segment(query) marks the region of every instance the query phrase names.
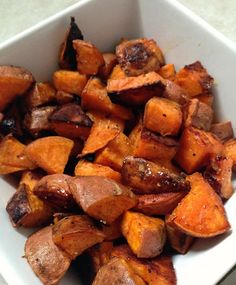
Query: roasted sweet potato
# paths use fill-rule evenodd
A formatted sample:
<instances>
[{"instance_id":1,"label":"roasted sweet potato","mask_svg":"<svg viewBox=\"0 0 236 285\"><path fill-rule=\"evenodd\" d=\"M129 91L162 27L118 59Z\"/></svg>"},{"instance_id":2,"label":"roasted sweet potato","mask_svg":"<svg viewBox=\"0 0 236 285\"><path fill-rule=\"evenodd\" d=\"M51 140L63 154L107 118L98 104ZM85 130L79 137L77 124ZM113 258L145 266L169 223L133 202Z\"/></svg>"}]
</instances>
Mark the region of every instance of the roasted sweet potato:
<instances>
[{"instance_id":1,"label":"roasted sweet potato","mask_svg":"<svg viewBox=\"0 0 236 285\"><path fill-rule=\"evenodd\" d=\"M11 135L7 135L9 136L4 137L0 143L0 174L6 174L21 170L32 169L36 168L36 165L29 159L25 153L26 147L25 145L20 142L15 138Z\"/></svg>"},{"instance_id":2,"label":"roasted sweet potato","mask_svg":"<svg viewBox=\"0 0 236 285\"><path fill-rule=\"evenodd\" d=\"M171 226L189 235L196 237L203 238L207 238L221 234L229 230L230 229L230 225L227 219L226 214L224 207L220 198L207 182L205 181L200 173L195 173L187 178L189 179L191 186L191 190L181 201L172 213L167 219L167 223Z\"/></svg>"},{"instance_id":3,"label":"roasted sweet potato","mask_svg":"<svg viewBox=\"0 0 236 285\"><path fill-rule=\"evenodd\" d=\"M117 79L121 79L127 77L125 73L119 64L115 65L109 77L109 79L113 80L114 78L114 80Z\"/></svg>"},{"instance_id":4,"label":"roasted sweet potato","mask_svg":"<svg viewBox=\"0 0 236 285\"><path fill-rule=\"evenodd\" d=\"M100 67L98 74L100 78L107 80L114 67L117 63L117 59L115 54L111 53L103 53L103 58L105 63L104 65Z\"/></svg>"},{"instance_id":5,"label":"roasted sweet potato","mask_svg":"<svg viewBox=\"0 0 236 285\"><path fill-rule=\"evenodd\" d=\"M52 239L52 227L48 226L38 231L30 236L27 240L25 246L25 256L28 262L35 274L36 274L43 284L48 285L57 285L60 280L64 275L68 269L70 265L71 261L69 257L59 248L55 245Z\"/></svg>"},{"instance_id":6,"label":"roasted sweet potato","mask_svg":"<svg viewBox=\"0 0 236 285\"><path fill-rule=\"evenodd\" d=\"M166 98L167 99L171 100L181 105L185 104L189 99L188 96L187 91L175 83L169 80L166 80L166 86L164 91L162 95L162 97Z\"/></svg>"},{"instance_id":7,"label":"roasted sweet potato","mask_svg":"<svg viewBox=\"0 0 236 285\"><path fill-rule=\"evenodd\" d=\"M70 183L70 187L75 200L81 206L85 213L94 218L102 221L109 224L113 223L123 212L135 206L136 202L136 198L130 189L118 183L113 180L106 178L97 176L85 177L82 176L73 178Z\"/></svg>"},{"instance_id":8,"label":"roasted sweet potato","mask_svg":"<svg viewBox=\"0 0 236 285\"><path fill-rule=\"evenodd\" d=\"M189 127L183 130L180 140L180 144L177 152L175 157L175 161L189 174L200 169L208 164L209 161L212 156L219 155L223 150L223 146L220 142L214 135L209 132L206 132L193 127Z\"/></svg>"},{"instance_id":9,"label":"roasted sweet potato","mask_svg":"<svg viewBox=\"0 0 236 285\"><path fill-rule=\"evenodd\" d=\"M50 174L59 173L63 173L66 164L68 160L69 156L74 144L72 140L63 137L57 136L51 136L38 139L26 146L25 151L27 157L37 165L43 169Z\"/></svg>"},{"instance_id":10,"label":"roasted sweet potato","mask_svg":"<svg viewBox=\"0 0 236 285\"><path fill-rule=\"evenodd\" d=\"M96 227L91 219L86 216L73 215L66 217L61 220L53 226L52 231L52 236L53 242L65 252L66 252L71 259L74 259L84 251L90 247L94 245L103 241L104 239L104 234Z\"/></svg>"},{"instance_id":11,"label":"roasted sweet potato","mask_svg":"<svg viewBox=\"0 0 236 285\"><path fill-rule=\"evenodd\" d=\"M177 73L174 82L179 85L187 91L190 97L194 97L198 95L208 93L212 86L214 81L212 77L207 73L207 71L198 60L195 62L189 65L187 65L178 72Z\"/></svg>"},{"instance_id":12,"label":"roasted sweet potato","mask_svg":"<svg viewBox=\"0 0 236 285\"><path fill-rule=\"evenodd\" d=\"M73 94L72 94L62 91L58 90L60 91L57 91L55 97L58 104L61 105L69 103L73 101L74 99L74 98Z\"/></svg>"},{"instance_id":13,"label":"roasted sweet potato","mask_svg":"<svg viewBox=\"0 0 236 285\"><path fill-rule=\"evenodd\" d=\"M173 81L175 78L176 71L175 68L174 64L167 64L163 66L158 70L158 73L165 79Z\"/></svg>"},{"instance_id":14,"label":"roasted sweet potato","mask_svg":"<svg viewBox=\"0 0 236 285\"><path fill-rule=\"evenodd\" d=\"M119 218L114 221L114 222L109 225L104 224L100 225L102 226L102 232L104 233L105 237L105 241L112 241L121 237L122 237L121 229L121 225L122 217L121 215Z\"/></svg>"},{"instance_id":15,"label":"roasted sweet potato","mask_svg":"<svg viewBox=\"0 0 236 285\"><path fill-rule=\"evenodd\" d=\"M118 182L121 182L121 175L119 172L115 171L112 169L110 167L101 165L94 163L89 162L85 160L80 160L76 166L75 169L75 175L78 176L101 176L112 179Z\"/></svg>"},{"instance_id":16,"label":"roasted sweet potato","mask_svg":"<svg viewBox=\"0 0 236 285\"><path fill-rule=\"evenodd\" d=\"M131 146L128 137L123 134L124 133L119 133L115 138L108 143L106 147L97 152L95 160L95 163L101 164L107 166L108 166L117 171L120 171L123 163L123 159L128 155L131 153Z\"/></svg>"},{"instance_id":17,"label":"roasted sweet potato","mask_svg":"<svg viewBox=\"0 0 236 285\"><path fill-rule=\"evenodd\" d=\"M122 168L122 179L125 185L132 187L134 192L138 194L153 194L171 192L177 192L188 191L190 188L189 182L188 182L182 177L173 173L159 164L151 162L141 158L135 158L130 156L125 158Z\"/></svg>"},{"instance_id":18,"label":"roasted sweet potato","mask_svg":"<svg viewBox=\"0 0 236 285\"><path fill-rule=\"evenodd\" d=\"M229 140L224 143L224 148L223 152L225 156L231 158L233 161L233 170L236 171L236 139L234 138Z\"/></svg>"},{"instance_id":19,"label":"roasted sweet potato","mask_svg":"<svg viewBox=\"0 0 236 285\"><path fill-rule=\"evenodd\" d=\"M54 208L59 209L64 209L71 208L74 204L74 200L70 190L69 183L69 182L71 178L69 175L61 174L53 174L51 175L47 175L38 181L34 188L34 194L41 199L44 200Z\"/></svg>"},{"instance_id":20,"label":"roasted sweet potato","mask_svg":"<svg viewBox=\"0 0 236 285\"><path fill-rule=\"evenodd\" d=\"M11 102L18 96L22 95L28 91L35 81L31 73L27 70L19 67L9 66L0 66L0 111L3 111L7 105Z\"/></svg>"},{"instance_id":21,"label":"roasted sweet potato","mask_svg":"<svg viewBox=\"0 0 236 285\"><path fill-rule=\"evenodd\" d=\"M171 257L162 255L152 259L139 259L133 254L128 245L115 246L111 253L111 257L118 257L126 261L130 267L134 270L135 273L139 276L145 281L147 285L175 285L177 284L175 272L172 262Z\"/></svg>"},{"instance_id":22,"label":"roasted sweet potato","mask_svg":"<svg viewBox=\"0 0 236 285\"><path fill-rule=\"evenodd\" d=\"M161 68L159 67L164 64L164 58L161 50L153 39L140 38L133 40L127 40L120 43L116 48L116 55L119 63L122 68L128 76L138 76L138 75L153 71L157 71Z\"/></svg>"},{"instance_id":23,"label":"roasted sweet potato","mask_svg":"<svg viewBox=\"0 0 236 285\"><path fill-rule=\"evenodd\" d=\"M160 219L146 216L140 213L138 213L127 211L124 215L121 225L121 230L134 254L139 258L151 258L155 257L161 253L163 249L166 240L166 236L165 223Z\"/></svg>"},{"instance_id":24,"label":"roasted sweet potato","mask_svg":"<svg viewBox=\"0 0 236 285\"><path fill-rule=\"evenodd\" d=\"M81 40L74 40L73 42L73 46L76 52L77 67L78 71L82 74L91 75L96 75L98 72L100 67L104 65L105 63L103 56L101 53L95 46L88 42Z\"/></svg>"},{"instance_id":25,"label":"roasted sweet potato","mask_svg":"<svg viewBox=\"0 0 236 285\"><path fill-rule=\"evenodd\" d=\"M233 138L234 136L232 125L231 121L225 121L227 122L223 122L212 124L211 127L210 131L215 135L217 136L217 138L223 142Z\"/></svg>"},{"instance_id":26,"label":"roasted sweet potato","mask_svg":"<svg viewBox=\"0 0 236 285\"><path fill-rule=\"evenodd\" d=\"M79 72L75 71L61 70L59 70L53 73L53 82L54 86L57 90L78 95L81 95L82 91L86 84L88 79L87 79L86 75L80 74Z\"/></svg>"},{"instance_id":27,"label":"roasted sweet potato","mask_svg":"<svg viewBox=\"0 0 236 285\"><path fill-rule=\"evenodd\" d=\"M69 103L64 105L63 105L56 110L50 115L49 120L51 124L52 129L59 135L69 138L80 138L83 140L87 139L88 136L90 132L90 130L92 126L92 122L90 118L84 113L80 106L75 103Z\"/></svg>"},{"instance_id":28,"label":"roasted sweet potato","mask_svg":"<svg viewBox=\"0 0 236 285\"><path fill-rule=\"evenodd\" d=\"M211 107L212 107L214 99L214 98L213 94L209 92L210 93L204 93L199 95L195 97L197 99L201 102L206 104Z\"/></svg>"},{"instance_id":29,"label":"roasted sweet potato","mask_svg":"<svg viewBox=\"0 0 236 285\"><path fill-rule=\"evenodd\" d=\"M182 112L179 104L173 101L163 98L153 97L147 102L145 106L144 117L144 126L148 129L152 131L157 132L164 136L169 135L173 136L177 135L180 129L182 122Z\"/></svg>"},{"instance_id":30,"label":"roasted sweet potato","mask_svg":"<svg viewBox=\"0 0 236 285\"><path fill-rule=\"evenodd\" d=\"M229 199L233 193L233 186L231 181L232 177L232 173L233 159L222 156L217 156L213 158L212 158L209 164L204 172L204 177L214 190L224 199Z\"/></svg>"}]
</instances>

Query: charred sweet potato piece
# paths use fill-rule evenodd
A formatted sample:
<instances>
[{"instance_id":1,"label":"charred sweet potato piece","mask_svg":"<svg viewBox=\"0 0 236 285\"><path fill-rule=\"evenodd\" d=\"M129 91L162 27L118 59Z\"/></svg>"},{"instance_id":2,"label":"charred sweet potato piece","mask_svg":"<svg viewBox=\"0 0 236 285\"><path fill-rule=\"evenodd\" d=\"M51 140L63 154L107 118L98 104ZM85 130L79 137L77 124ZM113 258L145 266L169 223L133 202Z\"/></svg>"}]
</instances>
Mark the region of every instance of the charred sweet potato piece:
<instances>
[{"instance_id":1,"label":"charred sweet potato piece","mask_svg":"<svg viewBox=\"0 0 236 285\"><path fill-rule=\"evenodd\" d=\"M25 153L26 147L25 145L20 142L15 138L11 135L7 135L9 136L4 137L0 144L0 173L2 174L6 174L14 172L17 170L33 169L37 166L29 159Z\"/></svg>"},{"instance_id":2,"label":"charred sweet potato piece","mask_svg":"<svg viewBox=\"0 0 236 285\"><path fill-rule=\"evenodd\" d=\"M113 80L114 78L114 80L117 79L122 79L126 77L127 77L125 73L119 64L118 64L116 65L115 65L109 77L109 79Z\"/></svg>"},{"instance_id":3,"label":"charred sweet potato piece","mask_svg":"<svg viewBox=\"0 0 236 285\"><path fill-rule=\"evenodd\" d=\"M128 211L124 214L121 226L121 230L134 254L139 258L151 258L155 257L161 253L163 249L166 239L166 234L165 225L164 221L158 218L149 217L142 214Z\"/></svg>"},{"instance_id":4,"label":"charred sweet potato piece","mask_svg":"<svg viewBox=\"0 0 236 285\"><path fill-rule=\"evenodd\" d=\"M104 239L104 234L100 231L96 227L91 219L86 216L73 215L64 218L54 225L52 229L52 236L53 242L65 252L66 252L71 259L74 259L84 251L90 247L94 245L103 241Z\"/></svg>"},{"instance_id":5,"label":"charred sweet potato piece","mask_svg":"<svg viewBox=\"0 0 236 285\"><path fill-rule=\"evenodd\" d=\"M213 94L209 92L210 93L204 93L199 95L194 98L198 99L201 102L206 104L211 107L212 107L214 98Z\"/></svg>"},{"instance_id":6,"label":"charred sweet potato piece","mask_svg":"<svg viewBox=\"0 0 236 285\"><path fill-rule=\"evenodd\" d=\"M232 177L232 173L233 159L222 156L217 156L213 158L212 158L205 171L204 172L204 177L214 190L224 199L229 199L233 193L233 186L231 181Z\"/></svg>"},{"instance_id":7,"label":"charred sweet potato piece","mask_svg":"<svg viewBox=\"0 0 236 285\"><path fill-rule=\"evenodd\" d=\"M187 91L175 83L169 80L166 80L166 86L164 91L162 95L162 97L166 98L167 99L171 100L181 105L185 104L189 99L188 96Z\"/></svg>"},{"instance_id":8,"label":"charred sweet potato piece","mask_svg":"<svg viewBox=\"0 0 236 285\"><path fill-rule=\"evenodd\" d=\"M236 139L234 138L229 140L224 143L224 148L223 152L225 156L231 158L233 161L233 170L236 171Z\"/></svg>"},{"instance_id":9,"label":"charred sweet potato piece","mask_svg":"<svg viewBox=\"0 0 236 285\"><path fill-rule=\"evenodd\" d=\"M120 171L123 163L123 159L128 155L131 153L131 149L132 147L130 144L128 137L123 134L124 133L119 133L115 138L108 143L106 147L97 152L95 160L95 163L101 164L107 166L108 166L117 171Z\"/></svg>"},{"instance_id":10,"label":"charred sweet potato piece","mask_svg":"<svg viewBox=\"0 0 236 285\"><path fill-rule=\"evenodd\" d=\"M206 238L218 235L224 233L230 229L230 225L227 219L226 214L224 207L220 198L207 182L205 181L200 173L195 173L187 178L189 179L191 185L191 189L189 193L183 198L179 204L172 213L167 219L167 223L171 226L189 235L196 237L202 238Z\"/></svg>"},{"instance_id":11,"label":"charred sweet potato piece","mask_svg":"<svg viewBox=\"0 0 236 285\"><path fill-rule=\"evenodd\" d=\"M92 44L88 42L81 40L74 40L73 42L73 46L76 52L77 68L77 69L81 74L90 75L96 75L98 72L100 67L104 65L105 63L102 53Z\"/></svg>"},{"instance_id":12,"label":"charred sweet potato piece","mask_svg":"<svg viewBox=\"0 0 236 285\"><path fill-rule=\"evenodd\" d=\"M136 76L147 73L153 71L158 71L164 63L164 58L161 50L153 39L148 40L144 38L139 38L139 39L123 41L116 48L116 55L119 63L122 68L128 76Z\"/></svg>"},{"instance_id":13,"label":"charred sweet potato piece","mask_svg":"<svg viewBox=\"0 0 236 285\"><path fill-rule=\"evenodd\" d=\"M3 111L7 105L11 102L18 96L22 95L28 91L35 81L31 73L27 70L19 67L9 66L0 66L0 111Z\"/></svg>"},{"instance_id":14,"label":"charred sweet potato piece","mask_svg":"<svg viewBox=\"0 0 236 285\"><path fill-rule=\"evenodd\" d=\"M112 169L110 167L101 165L94 163L89 162L84 160L80 160L76 166L75 169L75 175L78 176L101 176L112 179L118 182L121 182L121 175L119 172L115 171Z\"/></svg>"},{"instance_id":15,"label":"charred sweet potato piece","mask_svg":"<svg viewBox=\"0 0 236 285\"><path fill-rule=\"evenodd\" d=\"M35 137L39 136L42 131L45 131L53 129L52 128L51 124L48 119L49 119L50 115L56 110L56 106L44 106L46 107L42 107L34 108L25 115L23 125L24 123L25 130L26 128L28 132Z\"/></svg>"},{"instance_id":16,"label":"charred sweet potato piece","mask_svg":"<svg viewBox=\"0 0 236 285\"><path fill-rule=\"evenodd\" d=\"M178 150L175 157L175 161L188 173L192 173L197 170L198 170L207 165L211 157L220 154L223 150L223 146L218 139L208 132L203 131L193 127L189 127L184 130L180 139L179 146Z\"/></svg>"},{"instance_id":17,"label":"charred sweet potato piece","mask_svg":"<svg viewBox=\"0 0 236 285\"><path fill-rule=\"evenodd\" d=\"M190 100L183 106L184 121L183 125L185 128L191 126L208 131L211 129L211 125L213 120L213 111L211 107L210 108L207 104L200 102L197 98L196 100L195 98Z\"/></svg>"},{"instance_id":18,"label":"charred sweet potato piece","mask_svg":"<svg viewBox=\"0 0 236 285\"><path fill-rule=\"evenodd\" d=\"M179 85L187 91L189 96L194 97L201 94L208 93L212 86L214 81L212 77L207 73L207 71L198 60L195 62L189 65L187 65L179 71L176 75L175 80L174 82Z\"/></svg>"},{"instance_id":19,"label":"charred sweet potato piece","mask_svg":"<svg viewBox=\"0 0 236 285\"><path fill-rule=\"evenodd\" d=\"M164 136L169 135L173 135L171 136L177 135L180 129L182 122L182 112L179 104L170 100L163 98L153 97L147 102L145 106L144 117L144 126L148 129L152 131L157 132Z\"/></svg>"},{"instance_id":20,"label":"charred sweet potato piece","mask_svg":"<svg viewBox=\"0 0 236 285\"><path fill-rule=\"evenodd\" d=\"M184 178L173 173L163 167L159 164L151 162L141 158L137 158L129 156L125 158L123 164L121 174L122 172L122 179L125 185L132 187L134 192L138 194L151 194L171 192L175 192L188 191L190 187L188 183Z\"/></svg>"},{"instance_id":21,"label":"charred sweet potato piece","mask_svg":"<svg viewBox=\"0 0 236 285\"><path fill-rule=\"evenodd\" d=\"M61 174L53 174L51 175L47 175L38 181L34 188L34 194L41 199L44 200L54 208L59 209L64 209L71 208L74 204L74 200L71 191L70 192L69 182L71 178L69 175Z\"/></svg>"},{"instance_id":22,"label":"charred sweet potato piece","mask_svg":"<svg viewBox=\"0 0 236 285\"><path fill-rule=\"evenodd\" d=\"M231 121L225 121L227 122L223 122L212 124L211 127L210 131L221 141L223 142L233 138L234 135L233 130L232 124Z\"/></svg>"},{"instance_id":23,"label":"charred sweet potato piece","mask_svg":"<svg viewBox=\"0 0 236 285\"><path fill-rule=\"evenodd\" d=\"M28 262L35 274L36 274L43 284L48 285L56 285L64 275L68 269L70 265L71 261L69 257L59 248L55 245L52 239L52 227L48 226L38 231L30 236L27 240L25 246L25 256Z\"/></svg>"},{"instance_id":24,"label":"charred sweet potato piece","mask_svg":"<svg viewBox=\"0 0 236 285\"><path fill-rule=\"evenodd\" d=\"M104 65L100 67L98 75L102 78L106 80L109 76L113 69L117 63L117 59L115 54L111 53L103 53L103 58L105 63Z\"/></svg>"},{"instance_id":25,"label":"charred sweet potato piece","mask_svg":"<svg viewBox=\"0 0 236 285\"><path fill-rule=\"evenodd\" d=\"M106 223L110 224L114 222L122 213L131 208L135 206L136 202L136 198L130 189L118 183L113 180L107 178L96 176L83 176L79 177L76 177L71 180L70 185L73 196L76 201L88 215L98 220L104 221Z\"/></svg>"},{"instance_id":26,"label":"charred sweet potato piece","mask_svg":"<svg viewBox=\"0 0 236 285\"><path fill-rule=\"evenodd\" d=\"M59 173L63 173L66 164L68 160L69 156L74 144L72 140L63 137L57 136L51 136L38 139L26 146L25 151L27 157L37 165L43 169L50 174Z\"/></svg>"},{"instance_id":27,"label":"charred sweet potato piece","mask_svg":"<svg viewBox=\"0 0 236 285\"><path fill-rule=\"evenodd\" d=\"M135 273L139 276L145 281L147 285L175 285L177 284L175 271L173 266L172 261L170 256L160 255L155 258L151 259L138 259L132 252L128 245L115 246L111 253L111 257L118 257L126 261L131 268L133 269Z\"/></svg>"},{"instance_id":28,"label":"charred sweet potato piece","mask_svg":"<svg viewBox=\"0 0 236 285\"><path fill-rule=\"evenodd\" d=\"M122 237L121 229L121 225L122 217L121 215L119 218L114 221L114 222L109 225L103 224L101 225L102 229L103 234L104 232L105 237L105 241L111 241L119 238Z\"/></svg>"},{"instance_id":29,"label":"charred sweet potato piece","mask_svg":"<svg viewBox=\"0 0 236 285\"><path fill-rule=\"evenodd\" d=\"M58 90L60 91L57 91L55 97L58 104L61 105L69 103L73 101L74 100L74 96L72 94L62 91Z\"/></svg>"},{"instance_id":30,"label":"charred sweet potato piece","mask_svg":"<svg viewBox=\"0 0 236 285\"><path fill-rule=\"evenodd\" d=\"M175 78L176 71L175 68L174 64L167 64L163 66L158 70L158 73L165 79L173 81Z\"/></svg>"},{"instance_id":31,"label":"charred sweet potato piece","mask_svg":"<svg viewBox=\"0 0 236 285\"><path fill-rule=\"evenodd\" d=\"M22 124L22 116L21 112L17 106L18 102L16 100L16 102L12 104L5 114L2 114L1 112L0 128L0 132L2 135L6 135L11 134L17 137L21 137L23 135Z\"/></svg>"},{"instance_id":32,"label":"charred sweet potato piece","mask_svg":"<svg viewBox=\"0 0 236 285\"><path fill-rule=\"evenodd\" d=\"M153 194L137 195L138 203L135 208L136 211L140 212L149 216L156 215L166 215L171 213L182 199L188 192L187 191L184 191L180 192L173 192L165 193Z\"/></svg>"},{"instance_id":33,"label":"charred sweet potato piece","mask_svg":"<svg viewBox=\"0 0 236 285\"><path fill-rule=\"evenodd\" d=\"M59 135L70 138L80 138L84 140L89 136L90 130L92 126L92 122L88 116L84 113L80 106L75 103L69 103L64 105L63 105L56 110L50 115L49 120L51 124L52 129Z\"/></svg>"},{"instance_id":34,"label":"charred sweet potato piece","mask_svg":"<svg viewBox=\"0 0 236 285\"><path fill-rule=\"evenodd\" d=\"M78 95L81 95L82 91L86 84L88 79L87 79L86 75L80 74L79 72L75 71L61 70L59 70L54 72L53 77L53 82L54 86L57 90Z\"/></svg>"}]
</instances>

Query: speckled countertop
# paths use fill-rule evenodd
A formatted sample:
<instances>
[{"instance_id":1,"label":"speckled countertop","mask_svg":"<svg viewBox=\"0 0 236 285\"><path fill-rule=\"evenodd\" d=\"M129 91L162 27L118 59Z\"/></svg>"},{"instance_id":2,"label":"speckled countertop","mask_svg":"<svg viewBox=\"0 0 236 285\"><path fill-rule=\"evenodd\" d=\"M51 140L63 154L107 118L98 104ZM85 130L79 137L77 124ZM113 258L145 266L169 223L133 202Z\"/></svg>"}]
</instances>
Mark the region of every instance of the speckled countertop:
<instances>
[{"instance_id":1,"label":"speckled countertop","mask_svg":"<svg viewBox=\"0 0 236 285\"><path fill-rule=\"evenodd\" d=\"M6 0L0 0L0 42L2 42L16 34L28 28L51 15L79 1L80 0ZM199 15L209 23L233 41L236 42L236 0L178 0ZM233 270L224 281L222 281L219 285L236 285L236 270ZM0 285L6 285L6 284L0 274ZM210 285L214 284L206 284Z\"/></svg>"}]
</instances>

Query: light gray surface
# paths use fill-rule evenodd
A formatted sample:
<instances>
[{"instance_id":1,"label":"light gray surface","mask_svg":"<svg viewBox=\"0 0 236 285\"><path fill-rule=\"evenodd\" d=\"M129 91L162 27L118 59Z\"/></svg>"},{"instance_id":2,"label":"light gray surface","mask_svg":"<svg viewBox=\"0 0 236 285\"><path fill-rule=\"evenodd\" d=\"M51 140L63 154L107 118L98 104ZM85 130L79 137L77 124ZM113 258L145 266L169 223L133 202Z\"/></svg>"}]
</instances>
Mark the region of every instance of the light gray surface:
<instances>
[{"instance_id":1,"label":"light gray surface","mask_svg":"<svg viewBox=\"0 0 236 285\"><path fill-rule=\"evenodd\" d=\"M79 2L76 0L20 0L22 1L14 0L1 0L0 9L0 42L1 42L26 29L40 21L72 4ZM182 3L195 12L231 39L236 42L236 22L235 18L236 12L236 0L207 0L209 1L201 0L178 0ZM236 271L230 274L228 278L221 283L221 285L236 285ZM0 285L5 285L5 282L0 275ZM225 257L222 257L222 263L223 261Z\"/></svg>"}]
</instances>

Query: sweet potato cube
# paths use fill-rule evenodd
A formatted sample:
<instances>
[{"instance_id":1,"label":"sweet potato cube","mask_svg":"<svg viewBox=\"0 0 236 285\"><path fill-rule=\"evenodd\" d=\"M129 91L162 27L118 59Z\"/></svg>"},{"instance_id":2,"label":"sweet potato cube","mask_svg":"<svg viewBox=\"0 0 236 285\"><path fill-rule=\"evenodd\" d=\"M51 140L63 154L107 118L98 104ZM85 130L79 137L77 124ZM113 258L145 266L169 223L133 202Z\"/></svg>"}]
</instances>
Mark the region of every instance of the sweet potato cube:
<instances>
[{"instance_id":1,"label":"sweet potato cube","mask_svg":"<svg viewBox=\"0 0 236 285\"><path fill-rule=\"evenodd\" d=\"M86 84L88 79L87 79L86 75L80 74L79 72L75 71L61 70L59 70L53 73L53 82L54 86L57 90L78 95L81 95L82 91Z\"/></svg>"},{"instance_id":2,"label":"sweet potato cube","mask_svg":"<svg viewBox=\"0 0 236 285\"><path fill-rule=\"evenodd\" d=\"M164 91L162 95L162 97L173 101L181 105L187 104L186 103L189 99L187 92L187 91L172 81L170 80L165 80L166 84L165 90Z\"/></svg>"},{"instance_id":3,"label":"sweet potato cube","mask_svg":"<svg viewBox=\"0 0 236 285\"><path fill-rule=\"evenodd\" d=\"M34 79L31 73L27 70L19 67L9 66L0 66L0 111L3 111L7 105L11 102L18 96L22 95L28 91L34 82Z\"/></svg>"},{"instance_id":4,"label":"sweet potato cube","mask_svg":"<svg viewBox=\"0 0 236 285\"><path fill-rule=\"evenodd\" d=\"M182 112L179 104L170 100L163 98L153 97L147 102L145 106L144 117L144 126L148 129L152 131L157 132L164 136L169 135L173 136L178 134L180 128L182 123Z\"/></svg>"},{"instance_id":5,"label":"sweet potato cube","mask_svg":"<svg viewBox=\"0 0 236 285\"><path fill-rule=\"evenodd\" d=\"M102 232L104 233L105 237L105 241L112 241L121 237L122 237L121 228L121 226L122 216L121 216L112 223L110 225L102 224Z\"/></svg>"},{"instance_id":6,"label":"sweet potato cube","mask_svg":"<svg viewBox=\"0 0 236 285\"><path fill-rule=\"evenodd\" d=\"M221 141L223 142L233 138L234 136L233 129L231 121L225 121L227 122L223 122L212 124L211 127L210 131Z\"/></svg>"},{"instance_id":7,"label":"sweet potato cube","mask_svg":"<svg viewBox=\"0 0 236 285\"><path fill-rule=\"evenodd\" d=\"M74 259L84 251L90 247L94 245L103 241L104 239L104 234L98 229L90 218L86 216L72 215L64 218L54 225L52 229L52 238L54 243L65 252L66 252L71 259Z\"/></svg>"},{"instance_id":8,"label":"sweet potato cube","mask_svg":"<svg viewBox=\"0 0 236 285\"><path fill-rule=\"evenodd\" d=\"M227 219L226 214L224 207L220 198L207 182L205 181L200 173L195 173L187 178L189 179L191 186L191 190L181 201L172 213L167 219L167 223L171 226L185 233L194 237L205 238L212 237L224 233L230 229L230 225Z\"/></svg>"},{"instance_id":9,"label":"sweet potato cube","mask_svg":"<svg viewBox=\"0 0 236 285\"><path fill-rule=\"evenodd\" d=\"M37 165L43 169L50 174L59 173L63 173L71 151L74 144L72 140L63 137L57 136L50 136L35 140L26 147L25 152L27 156L31 160Z\"/></svg>"},{"instance_id":10,"label":"sweet potato cube","mask_svg":"<svg viewBox=\"0 0 236 285\"><path fill-rule=\"evenodd\" d=\"M119 172L115 171L112 169L110 167L101 165L94 163L89 162L84 160L80 160L76 166L75 169L75 175L78 176L100 176L112 179L118 182L121 182L121 175Z\"/></svg>"},{"instance_id":11,"label":"sweet potato cube","mask_svg":"<svg viewBox=\"0 0 236 285\"><path fill-rule=\"evenodd\" d=\"M175 157L175 161L188 173L192 173L197 170L198 170L207 165L211 157L220 154L223 150L223 146L218 139L211 134L211 133L200 130L193 127L189 127L184 130L180 139L180 144L177 152Z\"/></svg>"},{"instance_id":12,"label":"sweet potato cube","mask_svg":"<svg viewBox=\"0 0 236 285\"><path fill-rule=\"evenodd\" d=\"M88 42L81 40L74 40L73 42L73 46L76 52L77 67L78 71L82 74L91 75L96 75L98 72L100 67L104 65L105 64L104 59L102 54L95 46Z\"/></svg>"},{"instance_id":13,"label":"sweet potato cube","mask_svg":"<svg viewBox=\"0 0 236 285\"><path fill-rule=\"evenodd\" d=\"M155 257L161 253L163 249L166 239L166 234L165 225L162 219L156 218L146 216L140 213L138 213L127 211L124 215L121 226L121 230L134 254L139 258L151 258Z\"/></svg>"},{"instance_id":14,"label":"sweet potato cube","mask_svg":"<svg viewBox=\"0 0 236 285\"><path fill-rule=\"evenodd\" d=\"M224 143L224 150L223 152L225 156L231 158L233 161L233 170L236 171L236 138L235 140L234 138L229 140Z\"/></svg>"},{"instance_id":15,"label":"sweet potato cube","mask_svg":"<svg viewBox=\"0 0 236 285\"><path fill-rule=\"evenodd\" d=\"M114 80L118 79L122 79L126 77L127 77L125 73L122 69L120 65L118 64L116 65L115 65L108 79Z\"/></svg>"},{"instance_id":16,"label":"sweet potato cube","mask_svg":"<svg viewBox=\"0 0 236 285\"><path fill-rule=\"evenodd\" d=\"M117 59L115 54L111 53L103 53L103 58L105 63L104 65L100 67L98 75L102 78L106 80L109 76L113 69L117 63Z\"/></svg>"},{"instance_id":17,"label":"sweet potato cube","mask_svg":"<svg viewBox=\"0 0 236 285\"><path fill-rule=\"evenodd\" d=\"M73 178L70 185L73 196L76 201L88 215L98 220L104 221L104 223L112 224L122 213L131 208L135 206L136 202L136 198L130 189L118 183L113 180L107 178L96 176L82 176Z\"/></svg>"},{"instance_id":18,"label":"sweet potato cube","mask_svg":"<svg viewBox=\"0 0 236 285\"><path fill-rule=\"evenodd\" d=\"M174 64L167 64L163 66L158 70L158 73L165 79L173 81L175 78L176 71L175 68Z\"/></svg>"},{"instance_id":19,"label":"sweet potato cube","mask_svg":"<svg viewBox=\"0 0 236 285\"><path fill-rule=\"evenodd\" d=\"M214 99L214 97L212 93L204 93L202 94L201 94L195 97L197 99L201 102L207 104L208 106L212 107Z\"/></svg>"}]
</instances>

